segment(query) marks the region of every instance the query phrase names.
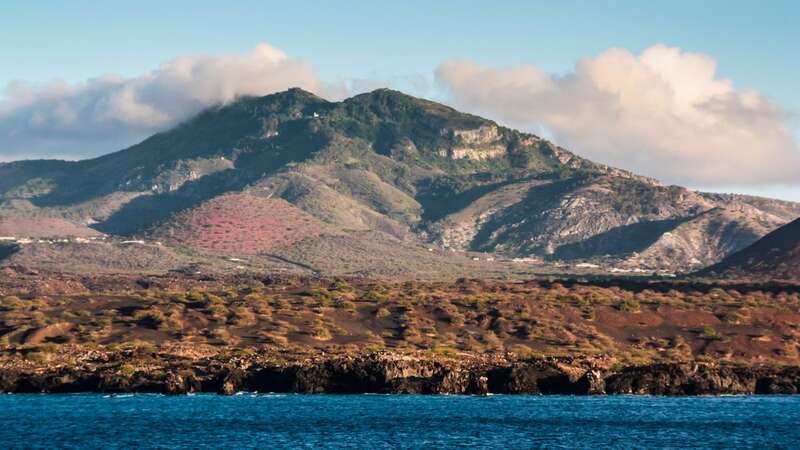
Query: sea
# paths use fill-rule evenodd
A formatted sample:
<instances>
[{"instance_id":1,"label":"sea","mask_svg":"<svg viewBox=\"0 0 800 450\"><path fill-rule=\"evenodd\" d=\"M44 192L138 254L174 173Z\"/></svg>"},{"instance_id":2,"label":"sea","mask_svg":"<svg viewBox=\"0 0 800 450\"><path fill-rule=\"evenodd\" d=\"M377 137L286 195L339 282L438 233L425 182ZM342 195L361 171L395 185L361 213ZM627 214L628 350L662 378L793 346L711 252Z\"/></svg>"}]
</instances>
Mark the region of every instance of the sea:
<instances>
[{"instance_id":1,"label":"sea","mask_svg":"<svg viewBox=\"0 0 800 450\"><path fill-rule=\"evenodd\" d=\"M184 396L75 394L71 395L0 395L0 448L192 448L422 449L467 448L496 449L562 448L601 449L672 449L705 448L800 449L800 396L647 397L643 396L515 396L299 395L243 394L227 397L210 394Z\"/></svg>"}]
</instances>

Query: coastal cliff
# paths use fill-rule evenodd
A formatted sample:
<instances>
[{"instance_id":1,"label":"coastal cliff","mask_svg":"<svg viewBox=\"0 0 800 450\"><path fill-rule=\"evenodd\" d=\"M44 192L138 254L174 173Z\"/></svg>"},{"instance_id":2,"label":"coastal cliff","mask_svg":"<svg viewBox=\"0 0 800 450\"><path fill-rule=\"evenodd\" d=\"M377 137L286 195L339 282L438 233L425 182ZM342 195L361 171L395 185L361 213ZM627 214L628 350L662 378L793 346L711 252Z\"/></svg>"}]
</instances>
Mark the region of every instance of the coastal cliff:
<instances>
[{"instance_id":1,"label":"coastal cliff","mask_svg":"<svg viewBox=\"0 0 800 450\"><path fill-rule=\"evenodd\" d=\"M239 392L329 394L381 393L386 394L449 394L472 395L502 394L568 395L618 394L655 395L795 394L800 390L800 367L758 366L726 366L690 363L657 364L608 369L588 366L585 362L553 359L523 360L466 356L460 358L401 355L383 353L309 358L301 361L262 360L257 357L216 357L191 360L159 359L157 355L109 354L98 352L81 356L82 362L71 365L54 366L0 367L0 393L70 393L77 392L186 394L200 392L212 392L229 395Z\"/></svg>"}]
</instances>

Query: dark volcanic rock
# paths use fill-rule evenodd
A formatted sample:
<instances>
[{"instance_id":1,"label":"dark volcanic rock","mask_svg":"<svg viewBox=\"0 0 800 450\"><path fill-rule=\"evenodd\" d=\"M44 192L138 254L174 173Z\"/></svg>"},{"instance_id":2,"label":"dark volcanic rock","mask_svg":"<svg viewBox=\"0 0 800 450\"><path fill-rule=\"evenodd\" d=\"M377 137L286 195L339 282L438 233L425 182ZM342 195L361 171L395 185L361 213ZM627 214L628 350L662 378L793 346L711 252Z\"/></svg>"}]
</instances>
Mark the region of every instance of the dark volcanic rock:
<instances>
[{"instance_id":1,"label":"dark volcanic rock","mask_svg":"<svg viewBox=\"0 0 800 450\"><path fill-rule=\"evenodd\" d=\"M738 368L718 367L698 365L659 364L657 365L628 368L607 378L605 382L606 392L613 394L681 395L694 395L745 394L756 393L756 379L758 371Z\"/></svg>"},{"instance_id":2,"label":"dark volcanic rock","mask_svg":"<svg viewBox=\"0 0 800 450\"><path fill-rule=\"evenodd\" d=\"M196 392L215 392L226 396L241 392L348 393L460 394L464 395L507 394L537 394L584 395L607 394L666 395L772 394L795 394L800 392L800 368L736 367L696 364L658 364L625 368L621 370L607 372L597 369L586 369L546 360L528 361L438 360L401 356L372 355L360 357L340 357L282 364L249 364L242 361L193 366L170 369L167 363L161 370L140 370L121 373L118 366L54 368L50 370L28 371L16 369L0 369L0 393L142 392L175 395Z\"/></svg>"}]
</instances>

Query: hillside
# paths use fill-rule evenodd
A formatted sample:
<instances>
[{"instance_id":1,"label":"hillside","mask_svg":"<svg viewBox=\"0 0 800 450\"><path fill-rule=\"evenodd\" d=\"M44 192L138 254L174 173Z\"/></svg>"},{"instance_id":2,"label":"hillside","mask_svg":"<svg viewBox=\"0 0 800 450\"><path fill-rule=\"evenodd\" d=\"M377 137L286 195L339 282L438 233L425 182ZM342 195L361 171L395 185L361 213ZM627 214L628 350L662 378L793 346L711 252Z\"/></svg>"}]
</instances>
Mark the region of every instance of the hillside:
<instances>
[{"instance_id":1,"label":"hillside","mask_svg":"<svg viewBox=\"0 0 800 450\"><path fill-rule=\"evenodd\" d=\"M284 356L384 350L405 354L418 351L441 355L481 354L494 357L508 352L523 356L589 358L606 365L704 361L758 364L799 364L797 341L800 334L800 293L797 286L719 285L664 281L656 283L613 280L598 284L574 282L511 281L463 279L443 282L391 281L236 275L72 275L60 273L32 274L6 268L0 281L0 332L6 347L0 342L0 364L9 360L36 361L35 351L46 355L84 345L96 351L105 346L186 346L195 351L283 349Z\"/></svg>"},{"instance_id":2,"label":"hillside","mask_svg":"<svg viewBox=\"0 0 800 450\"><path fill-rule=\"evenodd\" d=\"M454 260L466 260L467 251L494 254L499 258L521 258L569 267L590 262L605 270L688 271L710 264L752 243L770 231L800 216L800 204L745 196L698 193L588 161L548 141L436 103L383 89L334 103L298 89L262 97L249 97L207 110L175 128L153 136L125 150L81 162L29 161L0 164L0 223L25 223L9 232L11 239L26 238L29 230L46 230L36 237L53 238L99 232L111 238L152 240L227 257L290 255L297 264L339 267L331 255L342 255L341 264L373 259L377 254L400 267L409 267L426 251L451 252ZM366 236L379 245L357 245ZM448 273L446 258L435 266ZM36 266L35 257L25 261Z\"/></svg>"},{"instance_id":3,"label":"hillside","mask_svg":"<svg viewBox=\"0 0 800 450\"><path fill-rule=\"evenodd\" d=\"M325 228L324 224L306 213L281 199L272 199L242 194L226 194L211 199L194 208L189 209L177 214L168 221L155 229L152 238L201 249L228 254L252 255L282 247L288 247L297 242L321 234Z\"/></svg>"},{"instance_id":4,"label":"hillside","mask_svg":"<svg viewBox=\"0 0 800 450\"><path fill-rule=\"evenodd\" d=\"M752 245L723 259L720 263L700 272L700 275L744 279L769 280L783 280L800 281L800 218L770 233Z\"/></svg>"}]
</instances>

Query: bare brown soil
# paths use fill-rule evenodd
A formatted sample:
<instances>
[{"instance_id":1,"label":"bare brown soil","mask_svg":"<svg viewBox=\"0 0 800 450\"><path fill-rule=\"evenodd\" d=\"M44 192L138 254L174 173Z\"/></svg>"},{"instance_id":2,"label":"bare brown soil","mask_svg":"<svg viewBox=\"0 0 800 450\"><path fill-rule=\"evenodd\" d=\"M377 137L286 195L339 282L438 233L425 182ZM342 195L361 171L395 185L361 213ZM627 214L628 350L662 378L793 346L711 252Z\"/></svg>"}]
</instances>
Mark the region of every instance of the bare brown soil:
<instances>
[{"instance_id":1,"label":"bare brown soil","mask_svg":"<svg viewBox=\"0 0 800 450\"><path fill-rule=\"evenodd\" d=\"M427 352L451 356L459 353L532 355L598 359L614 364L684 361L799 364L798 345L800 334L800 289L796 286L739 285L716 286L681 283L650 283L617 282L591 283L530 281L522 282L463 280L452 282L402 282L259 277L248 275L223 277L172 275L140 277L132 276L62 276L26 272L8 268L0 279L0 341L5 348L2 358L49 358L64 348L139 346L188 346L213 353L235 349L267 348L294 353L312 352L349 353L362 351Z\"/></svg>"},{"instance_id":2,"label":"bare brown soil","mask_svg":"<svg viewBox=\"0 0 800 450\"><path fill-rule=\"evenodd\" d=\"M101 236L101 233L87 226L77 224L64 219L56 218L30 218L10 217L0 219L0 236L30 238L88 237Z\"/></svg>"}]
</instances>

